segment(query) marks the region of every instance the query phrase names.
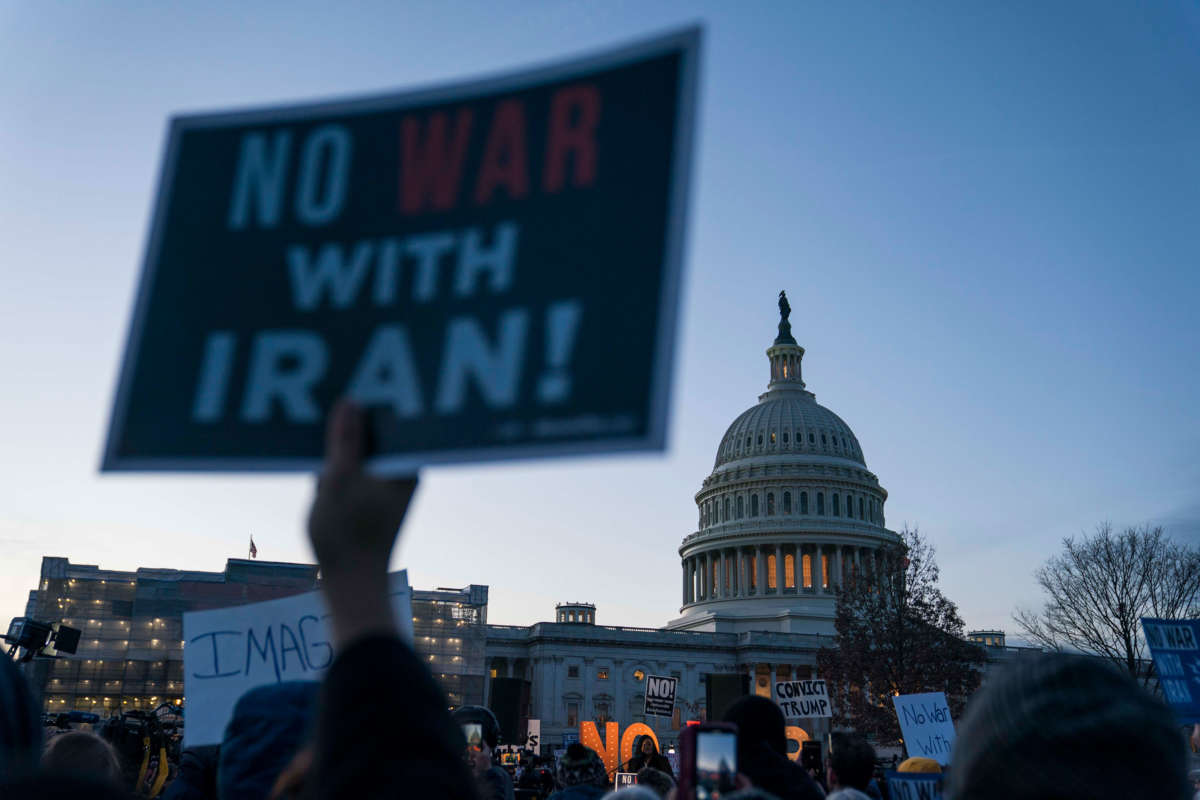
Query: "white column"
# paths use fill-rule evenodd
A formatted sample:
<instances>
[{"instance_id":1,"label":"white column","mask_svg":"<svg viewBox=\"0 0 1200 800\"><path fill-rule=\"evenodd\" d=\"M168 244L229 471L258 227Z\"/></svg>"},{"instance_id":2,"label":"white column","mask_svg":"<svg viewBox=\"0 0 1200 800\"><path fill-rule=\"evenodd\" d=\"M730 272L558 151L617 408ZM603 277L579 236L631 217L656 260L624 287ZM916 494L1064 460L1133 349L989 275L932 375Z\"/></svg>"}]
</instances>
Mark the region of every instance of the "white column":
<instances>
[{"instance_id":1,"label":"white column","mask_svg":"<svg viewBox=\"0 0 1200 800\"><path fill-rule=\"evenodd\" d=\"M780 543L775 546L776 564L776 572L777 594L783 594L784 588L784 570L782 546Z\"/></svg>"}]
</instances>

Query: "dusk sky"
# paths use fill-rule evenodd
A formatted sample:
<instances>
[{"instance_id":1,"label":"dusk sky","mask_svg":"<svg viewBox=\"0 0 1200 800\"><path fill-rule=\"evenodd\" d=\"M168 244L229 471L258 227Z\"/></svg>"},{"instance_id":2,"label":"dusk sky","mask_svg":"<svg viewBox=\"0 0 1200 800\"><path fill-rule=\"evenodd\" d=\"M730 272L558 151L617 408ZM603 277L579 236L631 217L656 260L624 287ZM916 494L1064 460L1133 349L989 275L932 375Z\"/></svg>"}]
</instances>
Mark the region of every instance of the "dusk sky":
<instances>
[{"instance_id":1,"label":"dusk sky","mask_svg":"<svg viewBox=\"0 0 1200 800\"><path fill-rule=\"evenodd\" d=\"M426 469L394 561L418 588L488 584L491 622L524 624L551 619L555 601L593 601L599 624L660 626L679 614L679 543L698 524L694 499L727 425L765 390L779 289L787 289L809 389L855 430L868 466L887 490L887 527L918 526L936 547L943 587L970 627L1013 630L1013 607L1039 604L1032 571L1058 550L1062 537L1112 525L1160 524L1186 542L1200 542L1200 9L1194 0L1147 3L847 3L447 2L426 3L0 3L0 415L0 618L21 615L45 554L117 570L148 566L221 571L228 557L245 557L252 533L262 560L309 561L303 526L312 476L100 475L98 465L133 299L169 115L425 86L530 66L699 22L705 27L698 132L668 447L664 453Z\"/></svg>"}]
</instances>

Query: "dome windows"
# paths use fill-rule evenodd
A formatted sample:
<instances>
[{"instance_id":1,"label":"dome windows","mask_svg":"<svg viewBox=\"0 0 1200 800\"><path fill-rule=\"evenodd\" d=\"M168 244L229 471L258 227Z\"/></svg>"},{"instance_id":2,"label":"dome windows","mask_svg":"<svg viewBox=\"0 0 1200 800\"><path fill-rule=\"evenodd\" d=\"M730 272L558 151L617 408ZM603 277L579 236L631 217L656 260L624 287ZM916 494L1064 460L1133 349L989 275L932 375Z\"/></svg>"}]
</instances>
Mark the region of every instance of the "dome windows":
<instances>
[{"instance_id":1,"label":"dome windows","mask_svg":"<svg viewBox=\"0 0 1200 800\"><path fill-rule=\"evenodd\" d=\"M789 434L786 430L782 434L782 440L785 445L789 443Z\"/></svg>"},{"instance_id":2,"label":"dome windows","mask_svg":"<svg viewBox=\"0 0 1200 800\"><path fill-rule=\"evenodd\" d=\"M836 493L832 493L832 516L840 516L839 499L839 495Z\"/></svg>"},{"instance_id":3,"label":"dome windows","mask_svg":"<svg viewBox=\"0 0 1200 800\"><path fill-rule=\"evenodd\" d=\"M769 438L770 444L774 445L776 442L776 431L770 431Z\"/></svg>"},{"instance_id":4,"label":"dome windows","mask_svg":"<svg viewBox=\"0 0 1200 800\"><path fill-rule=\"evenodd\" d=\"M800 513L804 515L809 514L809 501L807 492L800 492Z\"/></svg>"},{"instance_id":5,"label":"dome windows","mask_svg":"<svg viewBox=\"0 0 1200 800\"><path fill-rule=\"evenodd\" d=\"M759 501L759 497L756 493L750 495L750 516L755 517L759 516L759 509L760 505Z\"/></svg>"},{"instance_id":6,"label":"dome windows","mask_svg":"<svg viewBox=\"0 0 1200 800\"><path fill-rule=\"evenodd\" d=\"M825 500L823 492L817 492L816 495L817 515L821 516L825 516Z\"/></svg>"},{"instance_id":7,"label":"dome windows","mask_svg":"<svg viewBox=\"0 0 1200 800\"><path fill-rule=\"evenodd\" d=\"M808 434L808 441L810 445L815 445L815 437L814 433L810 431Z\"/></svg>"},{"instance_id":8,"label":"dome windows","mask_svg":"<svg viewBox=\"0 0 1200 800\"><path fill-rule=\"evenodd\" d=\"M783 507L783 513L789 516L792 512L792 496L790 491L784 491L782 499Z\"/></svg>"},{"instance_id":9,"label":"dome windows","mask_svg":"<svg viewBox=\"0 0 1200 800\"><path fill-rule=\"evenodd\" d=\"M760 432L757 437L757 444L760 448L761 447L763 443L763 436Z\"/></svg>"},{"instance_id":10,"label":"dome windows","mask_svg":"<svg viewBox=\"0 0 1200 800\"><path fill-rule=\"evenodd\" d=\"M736 518L741 520L744 516L744 500L743 496L739 495L736 499Z\"/></svg>"},{"instance_id":11,"label":"dome windows","mask_svg":"<svg viewBox=\"0 0 1200 800\"><path fill-rule=\"evenodd\" d=\"M828 443L827 438L825 433L821 433L821 441L822 447L827 447Z\"/></svg>"},{"instance_id":12,"label":"dome windows","mask_svg":"<svg viewBox=\"0 0 1200 800\"><path fill-rule=\"evenodd\" d=\"M767 516L774 516L776 512L775 496L774 493L768 492L766 498L766 512Z\"/></svg>"}]
</instances>

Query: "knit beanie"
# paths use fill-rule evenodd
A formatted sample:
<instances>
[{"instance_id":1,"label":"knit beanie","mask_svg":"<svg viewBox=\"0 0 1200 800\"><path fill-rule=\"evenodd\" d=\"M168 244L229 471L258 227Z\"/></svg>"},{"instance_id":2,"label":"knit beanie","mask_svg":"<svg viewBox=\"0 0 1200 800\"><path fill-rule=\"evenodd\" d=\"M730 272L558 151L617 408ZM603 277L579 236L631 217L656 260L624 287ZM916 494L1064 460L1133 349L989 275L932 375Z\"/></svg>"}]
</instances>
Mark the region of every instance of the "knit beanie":
<instances>
[{"instance_id":1,"label":"knit beanie","mask_svg":"<svg viewBox=\"0 0 1200 800\"><path fill-rule=\"evenodd\" d=\"M315 714L320 684L316 682L294 681L257 687L248 691L238 700L226 729L220 750L217 776L218 796L222 800L248 800L266 797L279 775L305 743Z\"/></svg>"},{"instance_id":2,"label":"knit beanie","mask_svg":"<svg viewBox=\"0 0 1200 800\"><path fill-rule=\"evenodd\" d=\"M949 800L1123 800L1134 797L1183 800L1192 796L1186 784L1186 755L1183 737L1170 709L1142 689L1132 678L1099 659L1055 654L1020 660L990 681L972 698L957 732L944 796Z\"/></svg>"},{"instance_id":3,"label":"knit beanie","mask_svg":"<svg viewBox=\"0 0 1200 800\"><path fill-rule=\"evenodd\" d=\"M561 788L584 784L603 787L608 785L607 771L599 755L582 744L576 742L569 745L558 764L556 775L556 780Z\"/></svg>"},{"instance_id":4,"label":"knit beanie","mask_svg":"<svg viewBox=\"0 0 1200 800\"><path fill-rule=\"evenodd\" d=\"M940 765L935 759L922 757L911 757L898 764L897 771L903 773L929 773L934 774L943 772Z\"/></svg>"}]
</instances>

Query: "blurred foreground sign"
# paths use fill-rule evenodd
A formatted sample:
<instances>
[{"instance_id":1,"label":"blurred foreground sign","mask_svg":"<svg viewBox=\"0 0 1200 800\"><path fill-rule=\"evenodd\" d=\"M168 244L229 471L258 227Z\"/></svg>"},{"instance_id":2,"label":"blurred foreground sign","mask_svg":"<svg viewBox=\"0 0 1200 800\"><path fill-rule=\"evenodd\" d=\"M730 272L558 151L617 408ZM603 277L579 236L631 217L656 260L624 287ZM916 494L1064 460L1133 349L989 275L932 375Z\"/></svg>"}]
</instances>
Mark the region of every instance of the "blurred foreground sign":
<instances>
[{"instance_id":1,"label":"blurred foreground sign","mask_svg":"<svg viewBox=\"0 0 1200 800\"><path fill-rule=\"evenodd\" d=\"M419 464L659 448L665 444L694 116L700 30L690 29L608 53L518 74L424 91L241 112L176 117L170 125L153 219L103 460L104 470L308 470L320 460L324 415L337 397L349 394L370 410L374 470L405 473Z\"/></svg>"},{"instance_id":2,"label":"blurred foreground sign","mask_svg":"<svg viewBox=\"0 0 1200 800\"><path fill-rule=\"evenodd\" d=\"M933 759L943 765L948 765L955 732L944 692L892 696L907 751L910 757L923 757Z\"/></svg>"},{"instance_id":3,"label":"blurred foreground sign","mask_svg":"<svg viewBox=\"0 0 1200 800\"><path fill-rule=\"evenodd\" d=\"M325 621L327 611L319 590L280 599L220 609L183 613L184 653L185 747L220 743L236 702L245 692L255 687L287 681L320 681L333 658L332 640ZM389 576L392 607L404 639L412 641L411 591L405 570Z\"/></svg>"},{"instance_id":4,"label":"blurred foreground sign","mask_svg":"<svg viewBox=\"0 0 1200 800\"><path fill-rule=\"evenodd\" d=\"M943 776L939 774L905 773L890 770L886 775L886 783L891 800L941 800L942 796L941 788Z\"/></svg>"},{"instance_id":5,"label":"blurred foreground sign","mask_svg":"<svg viewBox=\"0 0 1200 800\"><path fill-rule=\"evenodd\" d=\"M1176 712L1181 724L1191 724L1200 722L1200 620L1171 620L1143 618L1142 623L1147 644L1150 650L1164 697Z\"/></svg>"}]
</instances>

